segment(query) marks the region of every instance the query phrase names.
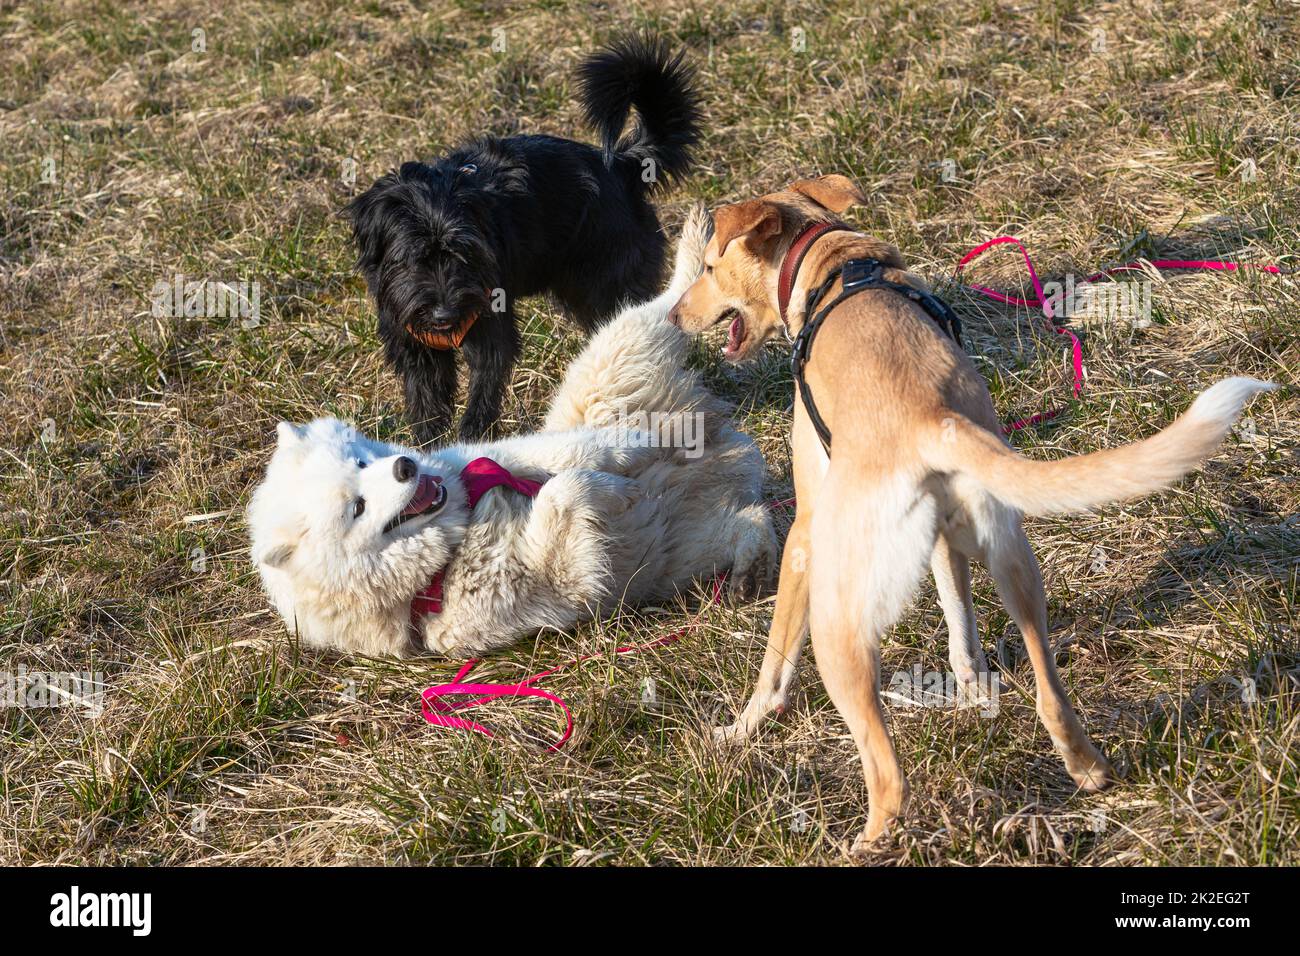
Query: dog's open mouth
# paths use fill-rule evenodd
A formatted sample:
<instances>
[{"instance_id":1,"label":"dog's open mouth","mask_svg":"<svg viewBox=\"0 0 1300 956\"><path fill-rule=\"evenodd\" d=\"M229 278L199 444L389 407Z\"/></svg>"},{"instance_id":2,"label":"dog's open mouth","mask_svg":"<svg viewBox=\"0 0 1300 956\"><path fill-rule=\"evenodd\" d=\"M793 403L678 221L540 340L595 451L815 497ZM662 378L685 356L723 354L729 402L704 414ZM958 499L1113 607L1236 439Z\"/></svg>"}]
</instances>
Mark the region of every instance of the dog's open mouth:
<instances>
[{"instance_id":1,"label":"dog's open mouth","mask_svg":"<svg viewBox=\"0 0 1300 956\"><path fill-rule=\"evenodd\" d=\"M388 534L409 520L434 514L445 505L447 498L447 491L438 477L421 474L414 494L410 500L384 527L383 534Z\"/></svg>"},{"instance_id":2,"label":"dog's open mouth","mask_svg":"<svg viewBox=\"0 0 1300 956\"><path fill-rule=\"evenodd\" d=\"M736 309L732 308L723 313L721 320L725 320L730 316L732 320L728 329L727 340L722 352L724 358L733 359L738 355L747 338L747 331L745 322L743 317Z\"/></svg>"}]
</instances>

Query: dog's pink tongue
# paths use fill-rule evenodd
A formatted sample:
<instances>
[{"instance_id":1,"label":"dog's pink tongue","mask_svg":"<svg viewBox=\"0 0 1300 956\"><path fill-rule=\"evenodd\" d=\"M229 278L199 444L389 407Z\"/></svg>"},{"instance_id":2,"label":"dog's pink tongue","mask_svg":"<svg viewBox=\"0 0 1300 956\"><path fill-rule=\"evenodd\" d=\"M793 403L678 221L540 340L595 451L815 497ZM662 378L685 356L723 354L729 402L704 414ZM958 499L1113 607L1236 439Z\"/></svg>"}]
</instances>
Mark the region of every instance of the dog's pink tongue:
<instances>
[{"instance_id":1,"label":"dog's pink tongue","mask_svg":"<svg viewBox=\"0 0 1300 956\"><path fill-rule=\"evenodd\" d=\"M739 348L743 341L744 335L744 323L743 318L737 316L729 326L727 342L725 348L728 353L735 353Z\"/></svg>"},{"instance_id":2,"label":"dog's pink tongue","mask_svg":"<svg viewBox=\"0 0 1300 956\"><path fill-rule=\"evenodd\" d=\"M404 516L416 515L422 512L437 500L442 479L434 476L420 474L418 485L415 495L401 513Z\"/></svg>"}]
</instances>

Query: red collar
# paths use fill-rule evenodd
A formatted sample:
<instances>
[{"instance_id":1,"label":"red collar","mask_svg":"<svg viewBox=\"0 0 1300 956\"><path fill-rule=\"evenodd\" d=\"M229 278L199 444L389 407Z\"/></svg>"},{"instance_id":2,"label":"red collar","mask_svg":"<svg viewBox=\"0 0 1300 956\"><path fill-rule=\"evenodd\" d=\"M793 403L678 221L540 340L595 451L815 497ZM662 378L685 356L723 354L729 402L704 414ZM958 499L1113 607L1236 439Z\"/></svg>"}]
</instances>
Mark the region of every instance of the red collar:
<instances>
[{"instance_id":1,"label":"red collar","mask_svg":"<svg viewBox=\"0 0 1300 956\"><path fill-rule=\"evenodd\" d=\"M461 472L460 478L466 492L468 506L472 510L487 491L499 486L507 486L528 497L535 497L543 485L542 481L515 477L501 465L487 457L480 457L468 463ZM436 572L429 584L414 595L411 604L411 624L418 626L419 619L425 614L441 614L443 602L443 582L446 571L445 567Z\"/></svg>"},{"instance_id":2,"label":"red collar","mask_svg":"<svg viewBox=\"0 0 1300 956\"><path fill-rule=\"evenodd\" d=\"M807 225L794 239L783 260L778 277L778 297L779 315L788 328L787 310L799 269L805 256L814 242L827 232L844 230L853 231L847 224L836 222L817 222Z\"/></svg>"}]
</instances>

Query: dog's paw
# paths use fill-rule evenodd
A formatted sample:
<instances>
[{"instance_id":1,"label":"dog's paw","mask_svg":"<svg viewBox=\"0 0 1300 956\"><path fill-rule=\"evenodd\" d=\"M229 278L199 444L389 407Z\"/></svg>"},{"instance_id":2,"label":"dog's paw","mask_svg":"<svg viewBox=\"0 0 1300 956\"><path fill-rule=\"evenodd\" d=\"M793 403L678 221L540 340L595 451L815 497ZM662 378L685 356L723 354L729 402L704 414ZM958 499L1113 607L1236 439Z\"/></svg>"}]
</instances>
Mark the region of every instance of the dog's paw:
<instances>
[{"instance_id":1,"label":"dog's paw","mask_svg":"<svg viewBox=\"0 0 1300 956\"><path fill-rule=\"evenodd\" d=\"M710 734L712 742L719 747L734 747L744 743L749 739L749 735L742 723L738 722L729 725L713 727Z\"/></svg>"},{"instance_id":2,"label":"dog's paw","mask_svg":"<svg viewBox=\"0 0 1300 956\"><path fill-rule=\"evenodd\" d=\"M499 412L488 410L477 410L470 408L466 413L457 430L457 437L459 442L469 444L488 440L493 437L495 425L499 417Z\"/></svg>"},{"instance_id":3,"label":"dog's paw","mask_svg":"<svg viewBox=\"0 0 1300 956\"><path fill-rule=\"evenodd\" d=\"M735 603L748 603L757 599L762 592L768 580L768 562L766 556L760 555L746 567L733 570L728 576L726 586L728 598Z\"/></svg>"},{"instance_id":4,"label":"dog's paw","mask_svg":"<svg viewBox=\"0 0 1300 956\"><path fill-rule=\"evenodd\" d=\"M728 575L726 589L729 599L739 602L748 602L757 598L769 584L774 563L779 553L769 511L763 505L751 505L742 509L731 518L725 532L734 535L731 553L731 569Z\"/></svg>"},{"instance_id":5,"label":"dog's paw","mask_svg":"<svg viewBox=\"0 0 1300 956\"><path fill-rule=\"evenodd\" d=\"M869 861L874 855L887 847L889 843L889 834L887 830L869 838L865 832L859 833L847 850L847 854L851 861L859 864Z\"/></svg>"},{"instance_id":6,"label":"dog's paw","mask_svg":"<svg viewBox=\"0 0 1300 956\"><path fill-rule=\"evenodd\" d=\"M631 479L602 472L587 472L586 491L592 505L608 516L615 516L625 513L641 499L643 493L638 483Z\"/></svg>"},{"instance_id":7,"label":"dog's paw","mask_svg":"<svg viewBox=\"0 0 1300 956\"><path fill-rule=\"evenodd\" d=\"M444 633L426 634L425 645L430 651L447 656L451 655L460 643L451 635Z\"/></svg>"},{"instance_id":8,"label":"dog's paw","mask_svg":"<svg viewBox=\"0 0 1300 956\"><path fill-rule=\"evenodd\" d=\"M426 448L445 443L451 437L452 421L451 409L447 409L422 418L417 416L416 412L407 412L413 420L411 427L415 447Z\"/></svg>"},{"instance_id":9,"label":"dog's paw","mask_svg":"<svg viewBox=\"0 0 1300 956\"><path fill-rule=\"evenodd\" d=\"M1067 760L1067 769L1078 787L1086 793L1097 793L1109 788L1118 778L1118 774L1110 763L1098 753L1095 759L1087 761L1078 761L1072 765Z\"/></svg>"},{"instance_id":10,"label":"dog's paw","mask_svg":"<svg viewBox=\"0 0 1300 956\"><path fill-rule=\"evenodd\" d=\"M897 844L897 837L902 827L898 812L880 812L869 809L868 820L865 828L853 841L848 850L848 856L855 862L860 863Z\"/></svg>"}]
</instances>

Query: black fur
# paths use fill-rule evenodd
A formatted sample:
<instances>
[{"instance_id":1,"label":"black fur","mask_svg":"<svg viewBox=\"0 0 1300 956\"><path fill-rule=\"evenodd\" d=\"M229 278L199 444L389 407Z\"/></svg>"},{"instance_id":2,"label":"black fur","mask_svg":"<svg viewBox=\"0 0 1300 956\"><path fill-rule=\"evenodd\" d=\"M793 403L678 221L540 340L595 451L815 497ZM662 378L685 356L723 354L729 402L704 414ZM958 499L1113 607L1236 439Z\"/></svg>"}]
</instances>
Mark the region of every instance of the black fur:
<instances>
[{"instance_id":1,"label":"black fur","mask_svg":"<svg viewBox=\"0 0 1300 956\"><path fill-rule=\"evenodd\" d=\"M687 66L660 41L628 38L589 58L578 71L585 114L601 136L603 150L546 134L481 139L431 163L410 162L382 177L347 207L362 272L376 303L385 356L404 382L407 416L420 443L440 437L451 424L457 375L454 351L429 348L408 332L457 329L466 316L479 313L461 345L471 375L467 408L459 433L464 440L484 436L497 419L520 346L514 312L516 298L550 292L585 331L592 331L623 302L643 300L657 293L665 258L665 241L648 195L686 172L699 124L697 101ZM635 130L617 140L633 107L640 117Z\"/></svg>"}]
</instances>

